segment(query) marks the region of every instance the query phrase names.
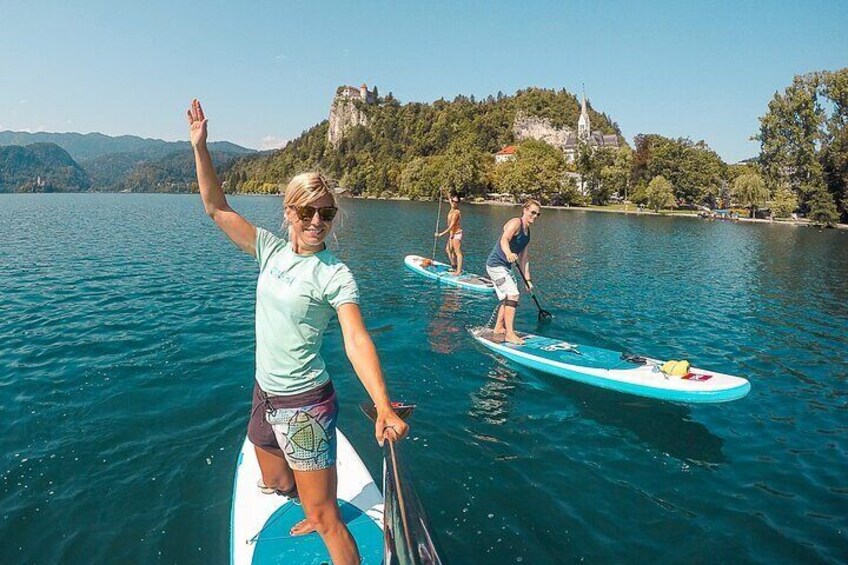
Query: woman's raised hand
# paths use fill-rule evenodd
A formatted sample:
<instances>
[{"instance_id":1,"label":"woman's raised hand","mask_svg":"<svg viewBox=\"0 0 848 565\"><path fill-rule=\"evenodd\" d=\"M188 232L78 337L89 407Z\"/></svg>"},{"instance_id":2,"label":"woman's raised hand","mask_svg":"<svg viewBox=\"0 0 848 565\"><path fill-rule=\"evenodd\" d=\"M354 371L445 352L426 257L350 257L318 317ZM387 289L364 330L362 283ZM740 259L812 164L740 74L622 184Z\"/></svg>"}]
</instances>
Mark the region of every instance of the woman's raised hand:
<instances>
[{"instance_id":1,"label":"woman's raised hand","mask_svg":"<svg viewBox=\"0 0 848 565\"><path fill-rule=\"evenodd\" d=\"M190 140L192 147L205 146L207 135L207 120L205 116L199 100L195 99L191 102L191 106L187 111L187 115L190 131Z\"/></svg>"}]
</instances>

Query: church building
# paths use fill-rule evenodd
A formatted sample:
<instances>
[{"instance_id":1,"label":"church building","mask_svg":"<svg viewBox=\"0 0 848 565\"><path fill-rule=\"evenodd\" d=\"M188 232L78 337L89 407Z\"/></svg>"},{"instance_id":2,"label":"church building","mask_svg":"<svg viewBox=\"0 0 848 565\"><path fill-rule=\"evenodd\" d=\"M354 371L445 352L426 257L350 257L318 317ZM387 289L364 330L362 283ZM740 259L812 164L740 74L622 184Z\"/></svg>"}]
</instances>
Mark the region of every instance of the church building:
<instances>
[{"instance_id":1,"label":"church building","mask_svg":"<svg viewBox=\"0 0 848 565\"><path fill-rule=\"evenodd\" d=\"M576 157L579 144L582 143L588 144L592 149L602 148L607 149L618 149L620 145L617 135L606 135L598 131L592 131L586 101L585 90L582 97L581 110L576 133L570 133L563 148L569 162L573 162Z\"/></svg>"}]
</instances>

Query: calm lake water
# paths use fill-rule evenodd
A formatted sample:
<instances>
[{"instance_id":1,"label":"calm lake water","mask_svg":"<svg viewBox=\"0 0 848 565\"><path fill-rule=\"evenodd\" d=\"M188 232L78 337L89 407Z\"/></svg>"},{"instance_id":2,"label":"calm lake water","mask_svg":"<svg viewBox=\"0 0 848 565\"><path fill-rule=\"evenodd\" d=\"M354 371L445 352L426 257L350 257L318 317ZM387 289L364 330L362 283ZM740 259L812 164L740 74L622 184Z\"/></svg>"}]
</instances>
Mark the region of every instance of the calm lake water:
<instances>
[{"instance_id":1,"label":"calm lake water","mask_svg":"<svg viewBox=\"0 0 848 565\"><path fill-rule=\"evenodd\" d=\"M367 324L378 347L394 398L418 402L406 451L414 466L418 489L450 563L669 562L845 562L848 547L848 233L778 225L712 223L696 220L545 210L533 230L533 274L542 302L556 317L544 333L573 341L667 358L688 358L701 367L747 376L754 387L747 398L724 405L683 406L613 393L503 364L473 344L464 327L487 321L495 302L437 286L404 270L405 253L430 254L436 207L433 203L345 201L347 212L338 234L337 252L358 276ZM222 563L228 560L228 526L235 457L245 434L253 372L253 312L256 265L227 241L204 214L197 195L0 195L0 473L0 563ZM338 327L332 324L324 351L342 401L341 426L376 477L382 456L357 405L366 396L345 359ZM503 224L517 209L465 206L467 268L479 271ZM231 204L254 223L274 230L281 221L280 200L272 197L234 197ZM537 330L533 305L526 299L517 316L520 329Z\"/></svg>"}]
</instances>

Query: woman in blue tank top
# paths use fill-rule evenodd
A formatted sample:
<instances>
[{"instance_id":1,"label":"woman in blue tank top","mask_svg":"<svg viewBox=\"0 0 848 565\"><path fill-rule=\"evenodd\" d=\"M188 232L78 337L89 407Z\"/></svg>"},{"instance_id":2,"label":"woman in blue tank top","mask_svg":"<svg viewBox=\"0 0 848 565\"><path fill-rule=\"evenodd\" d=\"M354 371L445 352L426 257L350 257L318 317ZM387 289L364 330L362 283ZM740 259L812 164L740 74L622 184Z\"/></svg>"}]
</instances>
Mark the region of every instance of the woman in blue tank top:
<instances>
[{"instance_id":1,"label":"woman in blue tank top","mask_svg":"<svg viewBox=\"0 0 848 565\"><path fill-rule=\"evenodd\" d=\"M494 246L486 262L486 270L495 287L496 294L501 302L498 312L494 333L509 342L522 345L524 341L514 332L514 319L520 293L511 269L513 264L518 263L518 267L524 274L527 284L527 290L531 290L533 286L530 278L528 245L530 241L530 227L541 214L541 204L535 200L528 200L524 203L522 216L508 221L504 226L501 236Z\"/></svg>"}]
</instances>

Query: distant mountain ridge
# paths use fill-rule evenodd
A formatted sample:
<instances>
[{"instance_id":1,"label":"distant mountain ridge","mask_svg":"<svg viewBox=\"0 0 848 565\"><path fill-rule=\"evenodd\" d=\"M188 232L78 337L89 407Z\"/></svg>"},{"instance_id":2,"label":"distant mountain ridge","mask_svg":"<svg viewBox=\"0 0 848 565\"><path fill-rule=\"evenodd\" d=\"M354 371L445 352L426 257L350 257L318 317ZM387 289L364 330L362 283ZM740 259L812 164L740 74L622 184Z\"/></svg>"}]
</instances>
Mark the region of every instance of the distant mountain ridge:
<instances>
[{"instance_id":1,"label":"distant mountain ridge","mask_svg":"<svg viewBox=\"0 0 848 565\"><path fill-rule=\"evenodd\" d=\"M144 160L151 160L164 157L171 153L191 148L189 141L170 141L126 135L114 137L99 133L90 133L84 134L72 132L63 133L43 132L17 132L16 131L0 131L0 146L13 145L27 146L36 143L54 143L67 151L74 160L80 163L106 155L118 153L133 154ZM208 143L211 150L244 155L253 153L256 151L225 141Z\"/></svg>"},{"instance_id":2,"label":"distant mountain ridge","mask_svg":"<svg viewBox=\"0 0 848 565\"><path fill-rule=\"evenodd\" d=\"M193 155L189 141L166 141L158 139L147 139L130 135L114 137L99 133L66 133L1 131L0 136L0 150L3 150L4 161L0 161L0 179L4 179L0 192L33 191L81 191L186 192L196 189ZM208 143L217 168L224 170L237 158L253 154L257 151L226 141ZM53 156L42 161L36 156L46 151L43 147L32 152L25 149L47 145L55 148L47 151ZM69 176L61 171L63 166L80 170ZM39 185L45 178L58 179L57 184ZM59 157L55 149L60 150L64 157ZM58 170L52 170L50 163L56 166Z\"/></svg>"}]
</instances>

